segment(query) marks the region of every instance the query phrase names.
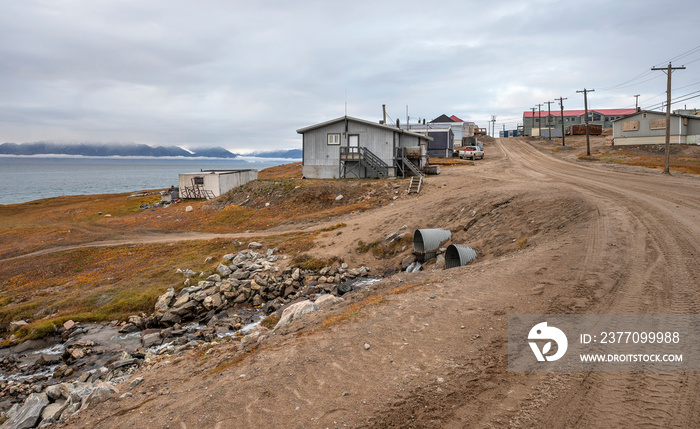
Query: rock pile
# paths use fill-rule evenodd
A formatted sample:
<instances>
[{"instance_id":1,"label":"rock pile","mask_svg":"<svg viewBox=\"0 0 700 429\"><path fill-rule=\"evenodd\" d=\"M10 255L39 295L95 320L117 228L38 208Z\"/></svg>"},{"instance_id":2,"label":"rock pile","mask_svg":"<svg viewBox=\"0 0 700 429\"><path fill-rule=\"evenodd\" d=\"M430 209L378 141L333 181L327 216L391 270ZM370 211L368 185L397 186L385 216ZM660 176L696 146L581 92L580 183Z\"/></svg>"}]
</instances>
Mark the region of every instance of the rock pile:
<instances>
[{"instance_id":1,"label":"rock pile","mask_svg":"<svg viewBox=\"0 0 700 429\"><path fill-rule=\"evenodd\" d=\"M11 407L4 415L9 418L0 428L33 428L61 421L80 410L118 395L115 387L159 355L178 353L238 332L255 320L275 312L281 317L278 326L282 326L309 312L328 307L343 300L337 296L355 289L348 281L369 275L369 268L350 269L345 263L325 267L319 270L307 270L287 266L288 258L277 255L277 248L262 252L260 243L252 243L247 250L223 256L219 263L207 257L207 262L216 263L215 274L197 273L189 269L178 269L184 278L184 288L178 291L173 286L157 299L152 314L131 315L126 322L115 322L98 325L85 325L71 321L66 322L55 332L61 341L52 352L24 355L19 359L9 355L0 361L0 371L21 376L0 381L0 409ZM139 347L128 352L109 348L90 339L98 332L106 329L120 333L138 342ZM240 349L252 347L264 339L268 329L258 326L243 330Z\"/></svg>"},{"instance_id":2,"label":"rock pile","mask_svg":"<svg viewBox=\"0 0 700 429\"><path fill-rule=\"evenodd\" d=\"M5 415L9 418L0 428L25 429L47 426L56 423L81 410L108 400L120 392L111 384L102 382L89 383L83 382L74 382L52 385L43 392L39 393L32 393L23 405L15 404Z\"/></svg>"},{"instance_id":3,"label":"rock pile","mask_svg":"<svg viewBox=\"0 0 700 429\"><path fill-rule=\"evenodd\" d=\"M129 322L140 330L155 323L165 326L172 327L188 321L204 319L204 323L208 323L219 313L237 305L250 305L261 308L264 314L269 314L280 309L283 305L305 296L322 292L341 294L348 289L337 287L343 282L359 277L366 277L369 273L369 268L350 269L345 262L338 266L327 266L317 271L303 270L299 268L285 267L275 264L280 260L275 249L268 249L266 253L259 253L251 248L237 253L224 255L223 260L216 268L216 273L192 286L192 270L179 270L186 278L185 283L186 287L176 293L173 287L157 299L153 319L144 319L133 315Z\"/></svg>"}]
</instances>

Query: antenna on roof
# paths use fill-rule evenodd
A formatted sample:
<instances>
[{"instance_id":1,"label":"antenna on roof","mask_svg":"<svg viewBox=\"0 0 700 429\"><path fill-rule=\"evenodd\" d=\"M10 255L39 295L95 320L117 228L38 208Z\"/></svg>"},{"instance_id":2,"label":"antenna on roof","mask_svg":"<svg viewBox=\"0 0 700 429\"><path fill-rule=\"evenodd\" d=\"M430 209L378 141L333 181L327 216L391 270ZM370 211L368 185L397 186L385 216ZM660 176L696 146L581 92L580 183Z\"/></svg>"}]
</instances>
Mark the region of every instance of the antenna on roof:
<instances>
[{"instance_id":1,"label":"antenna on roof","mask_svg":"<svg viewBox=\"0 0 700 429\"><path fill-rule=\"evenodd\" d=\"M347 116L347 89L345 89L345 116Z\"/></svg>"}]
</instances>

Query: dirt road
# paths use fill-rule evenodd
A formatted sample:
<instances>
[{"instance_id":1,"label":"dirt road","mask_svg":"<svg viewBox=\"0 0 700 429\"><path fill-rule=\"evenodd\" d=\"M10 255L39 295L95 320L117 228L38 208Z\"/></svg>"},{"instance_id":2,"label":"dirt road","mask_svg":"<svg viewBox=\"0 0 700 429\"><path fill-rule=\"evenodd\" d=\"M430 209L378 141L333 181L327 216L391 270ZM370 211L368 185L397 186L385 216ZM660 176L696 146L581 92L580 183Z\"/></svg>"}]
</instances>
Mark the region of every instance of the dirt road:
<instances>
[{"instance_id":1,"label":"dirt road","mask_svg":"<svg viewBox=\"0 0 700 429\"><path fill-rule=\"evenodd\" d=\"M133 397L105 403L77 415L63 427L253 427L546 427L695 427L700 419L698 374L675 372L626 372L520 373L507 371L507 314L512 313L699 313L700 293L700 179L689 176L665 176L654 170L612 169L557 159L519 139L502 139L487 148L486 159L475 166L446 169L442 175L429 178L421 195L397 199L395 204L346 218L347 227L319 241L316 251L326 255L341 254L351 261L369 257L352 251L358 238L376 239L406 223L410 227L443 227L453 231L453 242L470 244L480 252L479 260L467 267L395 275L332 310L313 313L285 328L269 334L259 350L236 362L234 346L224 345L156 365L143 373L145 381L132 391ZM334 314L336 322L319 325Z\"/></svg>"}]
</instances>

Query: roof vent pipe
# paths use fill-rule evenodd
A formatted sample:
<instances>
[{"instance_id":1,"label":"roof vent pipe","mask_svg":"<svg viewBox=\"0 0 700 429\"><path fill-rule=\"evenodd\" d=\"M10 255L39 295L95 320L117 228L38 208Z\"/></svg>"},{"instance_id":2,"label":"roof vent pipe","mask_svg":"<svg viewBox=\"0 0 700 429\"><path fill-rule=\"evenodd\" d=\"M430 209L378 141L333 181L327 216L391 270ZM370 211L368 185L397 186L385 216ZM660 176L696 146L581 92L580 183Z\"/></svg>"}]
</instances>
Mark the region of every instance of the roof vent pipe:
<instances>
[{"instance_id":1,"label":"roof vent pipe","mask_svg":"<svg viewBox=\"0 0 700 429\"><path fill-rule=\"evenodd\" d=\"M435 257L440 246L442 244L451 238L451 232L443 229L420 229L415 231L413 239L414 245L414 252L423 255L423 259L424 261Z\"/></svg>"},{"instance_id":2,"label":"roof vent pipe","mask_svg":"<svg viewBox=\"0 0 700 429\"><path fill-rule=\"evenodd\" d=\"M451 244L446 250L445 255L445 269L463 266L471 262L476 259L477 255L476 251L471 248L467 246Z\"/></svg>"},{"instance_id":3,"label":"roof vent pipe","mask_svg":"<svg viewBox=\"0 0 700 429\"><path fill-rule=\"evenodd\" d=\"M400 128L400 121L397 117L396 122L396 127L399 128Z\"/></svg>"}]
</instances>

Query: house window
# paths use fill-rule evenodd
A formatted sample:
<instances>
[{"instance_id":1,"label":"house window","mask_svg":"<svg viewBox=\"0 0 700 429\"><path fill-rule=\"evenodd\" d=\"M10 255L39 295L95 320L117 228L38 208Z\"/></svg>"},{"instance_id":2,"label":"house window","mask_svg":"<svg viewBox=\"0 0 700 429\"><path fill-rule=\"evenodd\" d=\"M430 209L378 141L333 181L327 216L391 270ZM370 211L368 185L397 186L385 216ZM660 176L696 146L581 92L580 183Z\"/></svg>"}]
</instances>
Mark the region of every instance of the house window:
<instances>
[{"instance_id":1,"label":"house window","mask_svg":"<svg viewBox=\"0 0 700 429\"><path fill-rule=\"evenodd\" d=\"M202 177L195 177L194 180L194 184L197 185L204 185L204 178Z\"/></svg>"},{"instance_id":2,"label":"house window","mask_svg":"<svg viewBox=\"0 0 700 429\"><path fill-rule=\"evenodd\" d=\"M339 145L340 143L340 133L328 133L327 136L327 144L330 145Z\"/></svg>"}]
</instances>

